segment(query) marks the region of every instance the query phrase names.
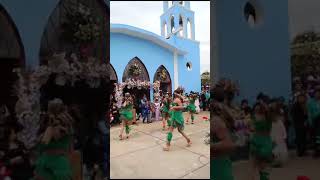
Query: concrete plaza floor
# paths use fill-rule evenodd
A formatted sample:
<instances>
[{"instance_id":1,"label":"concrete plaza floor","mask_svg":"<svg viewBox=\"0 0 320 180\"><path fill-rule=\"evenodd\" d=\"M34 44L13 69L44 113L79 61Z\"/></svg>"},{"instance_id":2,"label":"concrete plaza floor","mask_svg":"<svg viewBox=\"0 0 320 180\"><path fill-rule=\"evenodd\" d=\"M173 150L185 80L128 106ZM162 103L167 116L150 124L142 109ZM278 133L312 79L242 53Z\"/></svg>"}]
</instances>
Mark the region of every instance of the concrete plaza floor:
<instances>
[{"instance_id":1,"label":"concrete plaza floor","mask_svg":"<svg viewBox=\"0 0 320 180\"><path fill-rule=\"evenodd\" d=\"M320 180L320 169L319 167L320 163L320 159L314 159L310 156L303 157L299 157L295 156L295 152L290 152L290 158L288 162L284 167L280 168L274 168L271 170L271 174L270 179L273 180L296 180L298 175L299 176L307 176L312 180ZM234 168L234 174L235 180L250 180L250 176L251 172L249 172L250 165L248 161L240 161L242 162L237 162L233 164Z\"/></svg>"},{"instance_id":2,"label":"concrete plaza floor","mask_svg":"<svg viewBox=\"0 0 320 180\"><path fill-rule=\"evenodd\" d=\"M191 147L186 147L186 140L175 130L173 134L173 138L170 152L163 151L166 141L166 131L162 131L162 122L154 122L150 124L143 124L138 120L139 125L131 125L131 134L130 139L121 141L119 139L120 127L113 127L110 131L110 173L111 179L127 178L134 179L143 179L147 178L152 179L156 178L161 179L210 179L210 146L205 144L205 136L209 131L210 125L209 121L202 120L204 116L209 117L209 112L201 112L195 116L195 124L185 125L185 132L190 138L192 142Z\"/></svg>"}]
</instances>

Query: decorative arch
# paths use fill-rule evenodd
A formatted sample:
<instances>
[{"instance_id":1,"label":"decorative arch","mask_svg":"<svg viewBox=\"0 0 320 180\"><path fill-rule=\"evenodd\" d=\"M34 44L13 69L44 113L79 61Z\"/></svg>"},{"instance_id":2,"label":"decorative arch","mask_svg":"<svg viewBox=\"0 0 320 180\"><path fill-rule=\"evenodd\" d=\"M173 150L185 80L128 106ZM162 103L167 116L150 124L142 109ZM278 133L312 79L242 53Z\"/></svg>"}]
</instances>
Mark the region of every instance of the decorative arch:
<instances>
[{"instance_id":1,"label":"decorative arch","mask_svg":"<svg viewBox=\"0 0 320 180\"><path fill-rule=\"evenodd\" d=\"M184 24L183 20L183 16L181 15L179 15L179 28L183 28ZM179 34L182 38L184 35L184 33L182 29L179 33Z\"/></svg>"},{"instance_id":2,"label":"decorative arch","mask_svg":"<svg viewBox=\"0 0 320 180\"><path fill-rule=\"evenodd\" d=\"M149 74L144 64L138 57L135 57L129 61L125 68L122 79L122 82L125 82L126 80L131 78L132 79L143 81L147 81L150 82ZM137 75L129 72L132 70L130 70L133 66L137 66L142 71Z\"/></svg>"},{"instance_id":3,"label":"decorative arch","mask_svg":"<svg viewBox=\"0 0 320 180\"><path fill-rule=\"evenodd\" d=\"M174 32L175 28L173 27L175 27L174 18L175 18L174 15L172 15L170 16L170 20L171 30L170 28L171 33Z\"/></svg>"},{"instance_id":4,"label":"decorative arch","mask_svg":"<svg viewBox=\"0 0 320 180\"><path fill-rule=\"evenodd\" d=\"M103 0L76 0L78 1L70 0L60 0L58 4L50 15L45 28L41 39L40 52L40 64L47 64L48 58L52 56L55 53L67 52L67 56L72 53L77 53L82 46L89 46L84 48L85 50L89 51L90 56L92 56L104 62L108 56L107 48L108 50L108 35L107 33L109 29L108 27L109 15L107 10L107 6ZM73 6L77 7L81 4L90 9L93 16L97 18L97 22L96 25L99 30L99 34L95 41L87 45L80 45L75 43L71 43L65 40L66 38L61 37L63 30L64 32L63 26L66 22L66 18L67 14L71 12Z\"/></svg>"},{"instance_id":5,"label":"decorative arch","mask_svg":"<svg viewBox=\"0 0 320 180\"><path fill-rule=\"evenodd\" d=\"M118 77L114 68L112 65L112 64L109 63L108 66L110 74L110 81L118 82Z\"/></svg>"},{"instance_id":6,"label":"decorative arch","mask_svg":"<svg viewBox=\"0 0 320 180\"><path fill-rule=\"evenodd\" d=\"M3 59L3 58L10 59L16 59L19 66L25 66L25 53L23 44L18 30L14 22L11 17L2 5L0 3L0 54L0 58Z\"/></svg>"},{"instance_id":7,"label":"decorative arch","mask_svg":"<svg viewBox=\"0 0 320 180\"><path fill-rule=\"evenodd\" d=\"M160 89L163 93L167 92L171 94L172 92L172 84L171 77L169 71L164 67L166 66L160 65L156 71L153 80L153 82L160 81Z\"/></svg>"},{"instance_id":8,"label":"decorative arch","mask_svg":"<svg viewBox=\"0 0 320 180\"><path fill-rule=\"evenodd\" d=\"M12 115L12 117L15 117L15 105L17 101L17 97L14 91L14 83L16 82L17 78L16 74L13 71L13 69L18 67L23 68L25 67L25 53L23 44L17 28L13 20L9 14L4 7L0 3L0 82L1 86L0 91L0 106L6 105L9 111Z\"/></svg>"}]
</instances>

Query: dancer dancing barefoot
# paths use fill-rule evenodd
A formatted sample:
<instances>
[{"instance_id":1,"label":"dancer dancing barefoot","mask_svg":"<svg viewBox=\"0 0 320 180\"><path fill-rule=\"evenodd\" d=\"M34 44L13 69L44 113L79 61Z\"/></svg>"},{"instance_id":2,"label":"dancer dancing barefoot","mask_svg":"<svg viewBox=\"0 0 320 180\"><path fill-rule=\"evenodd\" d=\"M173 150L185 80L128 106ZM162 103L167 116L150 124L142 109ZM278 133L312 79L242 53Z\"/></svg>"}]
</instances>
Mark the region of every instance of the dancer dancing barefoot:
<instances>
[{"instance_id":1,"label":"dancer dancing barefoot","mask_svg":"<svg viewBox=\"0 0 320 180\"><path fill-rule=\"evenodd\" d=\"M179 133L186 139L187 143L187 147L191 146L191 141L186 135L183 131L184 130L184 126L183 111L184 107L182 103L183 96L181 95L183 92L182 88L178 88L174 93L174 100L170 109L171 113L171 117L169 125L169 131L167 135L167 143L163 150L165 151L169 151L170 147L170 144L173 136L172 133L175 127L176 128L177 128Z\"/></svg>"},{"instance_id":2,"label":"dancer dancing barefoot","mask_svg":"<svg viewBox=\"0 0 320 180\"><path fill-rule=\"evenodd\" d=\"M122 125L119 137L121 141L122 139L123 141L123 132L125 128L126 136L127 140L129 138L129 134L130 130L129 124L133 119L133 100L129 93L125 93L125 99L122 105L122 107L120 111L120 118L122 122Z\"/></svg>"},{"instance_id":3,"label":"dancer dancing barefoot","mask_svg":"<svg viewBox=\"0 0 320 180\"><path fill-rule=\"evenodd\" d=\"M253 168L253 172L251 172L252 176L252 180L256 180L259 175L261 180L269 180L269 171L268 173L269 166L273 158L273 154L272 152L273 146L272 139L270 135L272 127L272 122L268 115L268 111L267 106L262 102L258 102L254 107L254 114L252 118L253 128L253 133L252 137L250 141L250 151L252 164Z\"/></svg>"},{"instance_id":4,"label":"dancer dancing barefoot","mask_svg":"<svg viewBox=\"0 0 320 180\"><path fill-rule=\"evenodd\" d=\"M162 118L163 130L167 129L166 128L166 122L168 122L170 116L169 113L170 105L171 101L169 96L167 93L164 98L163 98L161 110L162 114Z\"/></svg>"},{"instance_id":5,"label":"dancer dancing barefoot","mask_svg":"<svg viewBox=\"0 0 320 180\"><path fill-rule=\"evenodd\" d=\"M191 124L194 124L194 113L196 113L196 108L195 104L196 96L195 94L190 94L189 99L189 103L187 107L186 108L189 112L189 114L191 118ZM190 123L189 122L189 116L186 121L186 124Z\"/></svg>"},{"instance_id":6,"label":"dancer dancing barefoot","mask_svg":"<svg viewBox=\"0 0 320 180\"><path fill-rule=\"evenodd\" d=\"M228 108L224 103L224 95L225 93L222 87L216 87L213 93L215 102L212 102L210 109L211 109L212 124L211 125L211 140L212 142L210 150L211 157L213 157L211 163L211 175L212 179L217 180L234 180L232 173L232 163L229 156L234 149L235 145L232 140L231 134L234 130L233 124L234 121Z\"/></svg>"}]
</instances>

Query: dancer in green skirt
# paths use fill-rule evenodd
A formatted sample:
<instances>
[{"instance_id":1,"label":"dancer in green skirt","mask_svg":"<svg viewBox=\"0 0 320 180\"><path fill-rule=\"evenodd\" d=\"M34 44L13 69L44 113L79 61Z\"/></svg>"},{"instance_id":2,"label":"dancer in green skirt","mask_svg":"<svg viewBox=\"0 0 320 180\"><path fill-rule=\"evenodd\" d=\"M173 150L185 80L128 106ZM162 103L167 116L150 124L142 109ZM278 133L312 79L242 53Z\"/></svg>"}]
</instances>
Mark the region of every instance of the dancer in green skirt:
<instances>
[{"instance_id":1,"label":"dancer in green skirt","mask_svg":"<svg viewBox=\"0 0 320 180\"><path fill-rule=\"evenodd\" d=\"M125 97L124 101L120 110L120 118L122 122L122 126L119 137L121 141L122 139L123 141L123 132L125 128L126 136L127 140L129 137L130 128L129 125L130 123L133 119L133 100L130 94L129 93L125 93Z\"/></svg>"},{"instance_id":2,"label":"dancer in green skirt","mask_svg":"<svg viewBox=\"0 0 320 180\"><path fill-rule=\"evenodd\" d=\"M161 110L162 118L163 130L167 129L166 128L166 121L167 123L170 117L169 112L171 101L171 100L168 94L166 94L162 101L162 105Z\"/></svg>"},{"instance_id":3,"label":"dancer in green skirt","mask_svg":"<svg viewBox=\"0 0 320 180\"><path fill-rule=\"evenodd\" d=\"M181 94L183 93L183 89L182 88L178 88L178 89L174 91L174 100L170 109L171 113L171 116L169 126L169 131L167 135L167 139L166 148L165 146L163 150L165 151L169 151L173 135L172 133L175 128L177 128L179 133L186 139L187 143L187 147L191 146L191 141L186 135L183 131L184 130L184 126L183 111L184 107L182 103L183 99L182 101L183 98Z\"/></svg>"},{"instance_id":4,"label":"dancer in green skirt","mask_svg":"<svg viewBox=\"0 0 320 180\"><path fill-rule=\"evenodd\" d=\"M252 118L253 133L250 140L250 152L253 169L252 176L252 180L256 180L259 175L260 180L270 180L269 176L270 164L273 158L273 144L272 139L270 135L272 127L272 122L270 117L268 114L268 107L262 102L258 102L254 107L254 114Z\"/></svg>"},{"instance_id":5,"label":"dancer in green skirt","mask_svg":"<svg viewBox=\"0 0 320 180\"><path fill-rule=\"evenodd\" d=\"M234 180L232 169L232 163L229 156L236 146L232 140L232 134L234 127L233 128L234 121L228 108L224 103L225 93L222 87L218 86L213 89L213 96L214 101L210 104L211 114L211 146L210 150L211 158L211 179L216 180Z\"/></svg>"},{"instance_id":6,"label":"dancer in green skirt","mask_svg":"<svg viewBox=\"0 0 320 180\"><path fill-rule=\"evenodd\" d=\"M57 98L49 103L48 112L49 124L44 134L38 147L39 151L39 156L36 161L35 165L34 178L36 180L72 180L72 170L70 162L68 155L71 150L72 146L71 130L72 120L71 116L68 114L64 108L62 101Z\"/></svg>"},{"instance_id":7,"label":"dancer in green skirt","mask_svg":"<svg viewBox=\"0 0 320 180\"><path fill-rule=\"evenodd\" d=\"M194 113L196 113L196 108L195 104L196 96L195 94L190 94L189 99L189 103L187 107L186 108L190 115L191 119L191 124L194 124ZM189 116L186 121L186 124L189 124Z\"/></svg>"}]
</instances>

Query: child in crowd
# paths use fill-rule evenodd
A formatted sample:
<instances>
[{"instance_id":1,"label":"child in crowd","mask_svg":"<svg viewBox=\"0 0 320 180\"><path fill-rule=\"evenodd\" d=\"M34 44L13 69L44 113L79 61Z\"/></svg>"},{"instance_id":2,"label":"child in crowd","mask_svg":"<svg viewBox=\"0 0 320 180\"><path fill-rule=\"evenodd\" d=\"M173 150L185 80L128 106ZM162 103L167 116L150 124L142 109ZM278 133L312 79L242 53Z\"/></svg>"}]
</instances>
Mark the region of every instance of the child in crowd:
<instances>
[{"instance_id":1,"label":"child in crowd","mask_svg":"<svg viewBox=\"0 0 320 180\"><path fill-rule=\"evenodd\" d=\"M286 141L287 135L285 126L283 122L283 116L279 115L273 118L271 135L272 139L272 140L275 144L275 148L273 149L273 153L275 157L273 166L274 165L276 167L280 167L284 165L288 158L288 153Z\"/></svg>"},{"instance_id":2,"label":"child in crowd","mask_svg":"<svg viewBox=\"0 0 320 180\"><path fill-rule=\"evenodd\" d=\"M157 97L155 100L154 107L155 105L155 120L158 121L159 121L160 113L160 103Z\"/></svg>"},{"instance_id":3,"label":"child in crowd","mask_svg":"<svg viewBox=\"0 0 320 180\"><path fill-rule=\"evenodd\" d=\"M143 105L142 110L143 122L144 124L146 120L148 124L148 121L149 123L148 118L150 111L149 101L146 100L144 104Z\"/></svg>"}]
</instances>

